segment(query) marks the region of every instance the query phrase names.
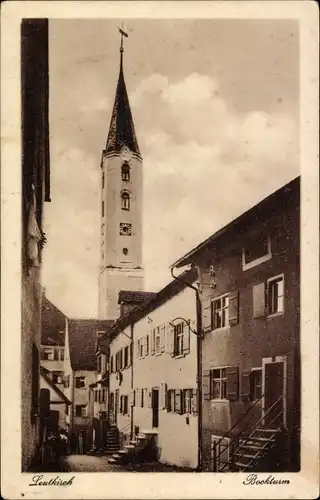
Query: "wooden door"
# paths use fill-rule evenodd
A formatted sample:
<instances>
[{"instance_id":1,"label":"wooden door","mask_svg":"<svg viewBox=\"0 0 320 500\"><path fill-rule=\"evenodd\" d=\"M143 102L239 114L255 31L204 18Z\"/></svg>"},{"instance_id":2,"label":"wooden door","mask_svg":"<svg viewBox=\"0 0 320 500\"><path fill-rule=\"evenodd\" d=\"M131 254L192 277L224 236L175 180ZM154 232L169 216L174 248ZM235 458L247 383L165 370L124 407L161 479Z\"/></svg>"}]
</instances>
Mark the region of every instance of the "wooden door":
<instances>
[{"instance_id":1,"label":"wooden door","mask_svg":"<svg viewBox=\"0 0 320 500\"><path fill-rule=\"evenodd\" d=\"M284 362L280 361L273 362L268 362L264 364L264 396L263 413L265 417L264 420L264 426L268 428L277 428L283 425L285 420L284 405L284 392L285 388L284 371Z\"/></svg>"}]
</instances>

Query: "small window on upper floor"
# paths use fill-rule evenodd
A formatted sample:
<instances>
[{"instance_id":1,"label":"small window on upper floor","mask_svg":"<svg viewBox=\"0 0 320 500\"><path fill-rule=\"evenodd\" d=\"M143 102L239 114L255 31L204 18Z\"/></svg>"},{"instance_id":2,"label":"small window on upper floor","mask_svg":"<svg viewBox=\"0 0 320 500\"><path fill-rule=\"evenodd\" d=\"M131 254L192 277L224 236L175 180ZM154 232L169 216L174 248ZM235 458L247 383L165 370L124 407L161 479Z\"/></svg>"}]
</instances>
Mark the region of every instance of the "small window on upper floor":
<instances>
[{"instance_id":1,"label":"small window on upper floor","mask_svg":"<svg viewBox=\"0 0 320 500\"><path fill-rule=\"evenodd\" d=\"M105 175L103 171L102 173L102 189L104 189L105 183Z\"/></svg>"},{"instance_id":2,"label":"small window on upper floor","mask_svg":"<svg viewBox=\"0 0 320 500\"><path fill-rule=\"evenodd\" d=\"M130 210L130 195L127 191L121 193L121 206L122 210Z\"/></svg>"},{"instance_id":3,"label":"small window on upper floor","mask_svg":"<svg viewBox=\"0 0 320 500\"><path fill-rule=\"evenodd\" d=\"M247 270L268 260L271 259L271 241L269 236L266 232L262 232L257 234L253 234L250 238L247 239L242 250L242 260L243 270Z\"/></svg>"},{"instance_id":4,"label":"small window on upper floor","mask_svg":"<svg viewBox=\"0 0 320 500\"><path fill-rule=\"evenodd\" d=\"M223 328L229 326L229 294L226 294L217 298L212 301L212 328L214 329Z\"/></svg>"},{"instance_id":5,"label":"small window on upper floor","mask_svg":"<svg viewBox=\"0 0 320 500\"><path fill-rule=\"evenodd\" d=\"M122 167L121 168L121 175L122 181L130 181L130 167L128 163L123 163Z\"/></svg>"},{"instance_id":6,"label":"small window on upper floor","mask_svg":"<svg viewBox=\"0 0 320 500\"><path fill-rule=\"evenodd\" d=\"M268 308L268 315L280 314L284 312L284 279L283 275L279 275L281 276L274 277L268 280L267 284Z\"/></svg>"},{"instance_id":7,"label":"small window on upper floor","mask_svg":"<svg viewBox=\"0 0 320 500\"><path fill-rule=\"evenodd\" d=\"M86 377L84 376L80 376L75 378L75 387L78 388L85 388L86 386Z\"/></svg>"}]
</instances>

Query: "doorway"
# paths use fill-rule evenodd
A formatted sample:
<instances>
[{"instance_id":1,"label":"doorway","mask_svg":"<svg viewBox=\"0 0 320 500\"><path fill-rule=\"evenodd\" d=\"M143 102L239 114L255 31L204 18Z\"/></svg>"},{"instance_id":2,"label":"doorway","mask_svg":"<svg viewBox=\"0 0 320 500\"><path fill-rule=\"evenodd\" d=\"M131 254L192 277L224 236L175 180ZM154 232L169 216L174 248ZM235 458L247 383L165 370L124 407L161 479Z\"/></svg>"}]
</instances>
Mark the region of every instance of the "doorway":
<instances>
[{"instance_id":1,"label":"doorway","mask_svg":"<svg viewBox=\"0 0 320 500\"><path fill-rule=\"evenodd\" d=\"M269 358L263 359L263 394L264 394L262 410L263 421L265 427L273 429L281 427L286 425L286 361L285 357L276 357L275 359Z\"/></svg>"},{"instance_id":2,"label":"doorway","mask_svg":"<svg viewBox=\"0 0 320 500\"><path fill-rule=\"evenodd\" d=\"M157 428L159 424L159 389L155 388L153 389L152 390L152 427L156 427Z\"/></svg>"}]
</instances>

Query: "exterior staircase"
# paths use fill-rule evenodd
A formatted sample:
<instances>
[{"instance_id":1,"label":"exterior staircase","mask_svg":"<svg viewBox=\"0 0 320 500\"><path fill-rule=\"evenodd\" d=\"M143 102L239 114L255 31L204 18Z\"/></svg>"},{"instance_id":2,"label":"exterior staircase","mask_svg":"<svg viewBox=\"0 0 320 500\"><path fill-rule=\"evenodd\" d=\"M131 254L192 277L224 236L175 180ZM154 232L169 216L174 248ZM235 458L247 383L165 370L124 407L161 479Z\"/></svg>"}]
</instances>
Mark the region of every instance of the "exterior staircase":
<instances>
[{"instance_id":1,"label":"exterior staircase","mask_svg":"<svg viewBox=\"0 0 320 500\"><path fill-rule=\"evenodd\" d=\"M212 454L212 464L214 472L276 472L278 464L281 462L281 454L283 451L285 439L285 432L281 423L283 420L282 395L256 423L252 424L251 419L252 410L263 397L262 395L242 416L234 426L217 442L213 443ZM247 418L247 422L241 429L236 431L240 427L239 422ZM228 444L226 444L226 437Z\"/></svg>"},{"instance_id":2,"label":"exterior staircase","mask_svg":"<svg viewBox=\"0 0 320 500\"><path fill-rule=\"evenodd\" d=\"M119 432L117 426L113 423L109 428L106 433L106 453L108 454L112 454L116 453L119 449Z\"/></svg>"},{"instance_id":3,"label":"exterior staircase","mask_svg":"<svg viewBox=\"0 0 320 500\"><path fill-rule=\"evenodd\" d=\"M157 431L148 430L144 431L141 431L135 438L131 440L129 444L125 445L123 449L121 449L112 455L108 460L109 463L114 464L123 464L142 462L152 461L157 459L156 439L155 439L158 433Z\"/></svg>"}]
</instances>

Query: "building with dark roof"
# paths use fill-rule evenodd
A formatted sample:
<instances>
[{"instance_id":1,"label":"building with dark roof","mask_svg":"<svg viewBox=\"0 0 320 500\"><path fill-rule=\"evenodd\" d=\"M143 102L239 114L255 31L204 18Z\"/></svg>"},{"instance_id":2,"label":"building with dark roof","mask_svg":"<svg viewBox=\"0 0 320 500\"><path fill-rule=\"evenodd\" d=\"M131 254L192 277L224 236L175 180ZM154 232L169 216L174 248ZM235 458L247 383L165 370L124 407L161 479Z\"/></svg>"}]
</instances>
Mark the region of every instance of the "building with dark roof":
<instances>
[{"instance_id":1,"label":"building with dark roof","mask_svg":"<svg viewBox=\"0 0 320 500\"><path fill-rule=\"evenodd\" d=\"M73 447L73 451L84 452L91 446L92 435L92 416L90 396L90 385L96 382L97 361L96 357L97 343L97 336L106 334L112 322L103 320L85 319L67 319L66 324L64 374L65 386L64 393L72 403L66 421L68 428L69 436Z\"/></svg>"},{"instance_id":2,"label":"building with dark roof","mask_svg":"<svg viewBox=\"0 0 320 500\"><path fill-rule=\"evenodd\" d=\"M201 351L202 400L201 405L201 447L202 469L209 471L278 472L299 470L300 454L300 306L300 178L296 178L219 230L176 262L173 267L191 266L198 271L201 295L201 318L203 333Z\"/></svg>"}]
</instances>

